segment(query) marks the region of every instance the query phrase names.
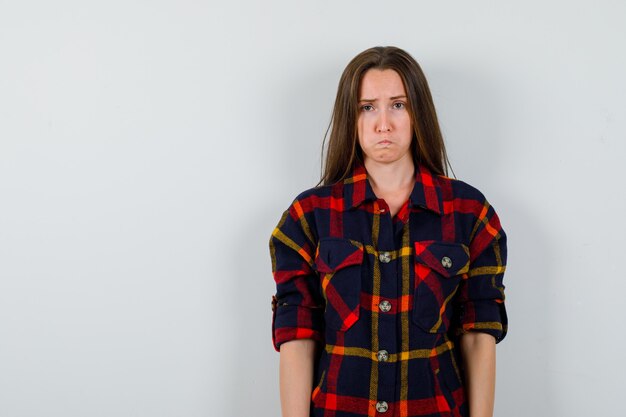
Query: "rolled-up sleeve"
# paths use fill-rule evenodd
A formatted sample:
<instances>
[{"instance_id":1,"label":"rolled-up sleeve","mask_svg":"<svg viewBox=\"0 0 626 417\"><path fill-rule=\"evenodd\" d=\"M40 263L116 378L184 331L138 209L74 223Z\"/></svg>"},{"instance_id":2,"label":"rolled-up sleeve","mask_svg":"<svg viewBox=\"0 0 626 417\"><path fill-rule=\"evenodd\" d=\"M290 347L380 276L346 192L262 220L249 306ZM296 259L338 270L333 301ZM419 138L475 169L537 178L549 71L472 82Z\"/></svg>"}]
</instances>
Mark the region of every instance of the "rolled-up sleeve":
<instances>
[{"instance_id":1,"label":"rolled-up sleeve","mask_svg":"<svg viewBox=\"0 0 626 417\"><path fill-rule=\"evenodd\" d=\"M503 280L504 273L506 268L507 248L506 235L501 226L500 221L494 209L485 199L482 208L473 227L470 245L470 266L466 277L461 282L457 299L460 314L458 333L462 334L471 331L478 331L488 333L495 337L497 343L504 339L507 333L508 321L504 302L505 298Z\"/></svg>"},{"instance_id":2,"label":"rolled-up sleeve","mask_svg":"<svg viewBox=\"0 0 626 417\"><path fill-rule=\"evenodd\" d=\"M297 200L283 214L280 221L274 230L269 242L273 276L276 284L276 294L272 296L272 337L275 350L279 352L281 343L296 339L312 339L322 342L324 337L323 306L323 298L320 292L319 276L313 268L316 245L308 222Z\"/></svg>"}]
</instances>

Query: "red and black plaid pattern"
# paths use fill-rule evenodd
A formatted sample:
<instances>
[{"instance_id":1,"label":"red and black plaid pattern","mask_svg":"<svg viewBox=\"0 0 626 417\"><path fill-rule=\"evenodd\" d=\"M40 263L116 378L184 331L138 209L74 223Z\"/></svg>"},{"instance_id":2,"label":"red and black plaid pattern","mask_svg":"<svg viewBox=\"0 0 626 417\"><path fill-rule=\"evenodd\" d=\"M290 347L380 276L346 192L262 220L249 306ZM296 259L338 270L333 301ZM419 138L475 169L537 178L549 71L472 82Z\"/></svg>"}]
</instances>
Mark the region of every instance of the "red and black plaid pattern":
<instances>
[{"instance_id":1,"label":"red and black plaid pattern","mask_svg":"<svg viewBox=\"0 0 626 417\"><path fill-rule=\"evenodd\" d=\"M305 338L314 339L324 346L315 362L315 378L311 401L311 415L329 417L384 416L468 416L458 336L468 331L481 331L493 335L498 343L506 336L507 323L502 280L506 262L506 236L493 208L478 190L461 181L433 174L423 166L416 167L416 184L409 199L395 217L391 218L387 204L376 197L367 178L365 166L359 165L349 178L337 184L310 189L300 194L284 213L270 240L272 265L277 291L273 298L272 338L276 351L286 341Z\"/></svg>"}]
</instances>

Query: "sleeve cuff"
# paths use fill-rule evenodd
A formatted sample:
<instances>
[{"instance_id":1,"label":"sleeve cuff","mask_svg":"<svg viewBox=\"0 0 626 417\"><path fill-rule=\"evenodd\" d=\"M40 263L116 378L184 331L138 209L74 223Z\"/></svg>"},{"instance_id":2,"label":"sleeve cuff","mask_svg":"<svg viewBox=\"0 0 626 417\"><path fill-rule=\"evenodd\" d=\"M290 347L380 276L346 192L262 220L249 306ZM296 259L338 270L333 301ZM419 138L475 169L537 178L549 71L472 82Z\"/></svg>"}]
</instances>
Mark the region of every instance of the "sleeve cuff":
<instances>
[{"instance_id":1,"label":"sleeve cuff","mask_svg":"<svg viewBox=\"0 0 626 417\"><path fill-rule=\"evenodd\" d=\"M504 339L507 333L508 322L507 318L506 309L503 302L492 300L478 300L466 303L459 327L457 333L458 335L467 333L471 331L478 331L490 334L496 339L496 344Z\"/></svg>"},{"instance_id":2,"label":"sleeve cuff","mask_svg":"<svg viewBox=\"0 0 626 417\"><path fill-rule=\"evenodd\" d=\"M320 308L312 308L308 307L283 305L274 308L272 320L272 338L274 349L280 352L280 345L291 340L302 339L312 339L324 343L323 326L323 320L321 316L324 311Z\"/></svg>"}]
</instances>

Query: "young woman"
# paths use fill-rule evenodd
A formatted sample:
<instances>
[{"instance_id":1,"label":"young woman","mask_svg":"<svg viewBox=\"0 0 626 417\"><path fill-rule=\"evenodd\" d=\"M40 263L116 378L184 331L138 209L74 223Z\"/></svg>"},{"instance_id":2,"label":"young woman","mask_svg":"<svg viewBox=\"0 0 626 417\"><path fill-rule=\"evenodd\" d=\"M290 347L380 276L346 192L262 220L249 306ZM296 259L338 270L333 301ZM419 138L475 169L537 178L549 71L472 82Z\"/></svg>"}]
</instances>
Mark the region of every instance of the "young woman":
<instances>
[{"instance_id":1,"label":"young woman","mask_svg":"<svg viewBox=\"0 0 626 417\"><path fill-rule=\"evenodd\" d=\"M321 185L302 192L284 213L270 239L273 274L278 289L272 300L273 311L272 328L274 348L280 352L280 392L283 417L331 416L336 417L378 416L493 416L495 376L495 344L505 338L507 323L502 280L506 262L506 237L495 212L480 191L466 183L447 177L447 158L428 84L417 62L406 51L393 47L374 47L359 54L346 66L339 83Z\"/></svg>"}]
</instances>

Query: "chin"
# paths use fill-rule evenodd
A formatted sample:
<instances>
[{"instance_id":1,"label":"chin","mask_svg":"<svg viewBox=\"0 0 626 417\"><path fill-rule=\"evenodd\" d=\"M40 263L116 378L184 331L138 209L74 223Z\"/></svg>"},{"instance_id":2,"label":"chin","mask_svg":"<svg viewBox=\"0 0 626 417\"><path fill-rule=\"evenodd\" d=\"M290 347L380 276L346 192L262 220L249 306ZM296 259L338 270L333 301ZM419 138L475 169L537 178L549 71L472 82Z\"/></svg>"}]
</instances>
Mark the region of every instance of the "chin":
<instances>
[{"instance_id":1,"label":"chin","mask_svg":"<svg viewBox=\"0 0 626 417\"><path fill-rule=\"evenodd\" d=\"M399 159L392 156L380 156L382 157L374 158L372 159L375 161L381 163L389 163L397 161Z\"/></svg>"}]
</instances>

